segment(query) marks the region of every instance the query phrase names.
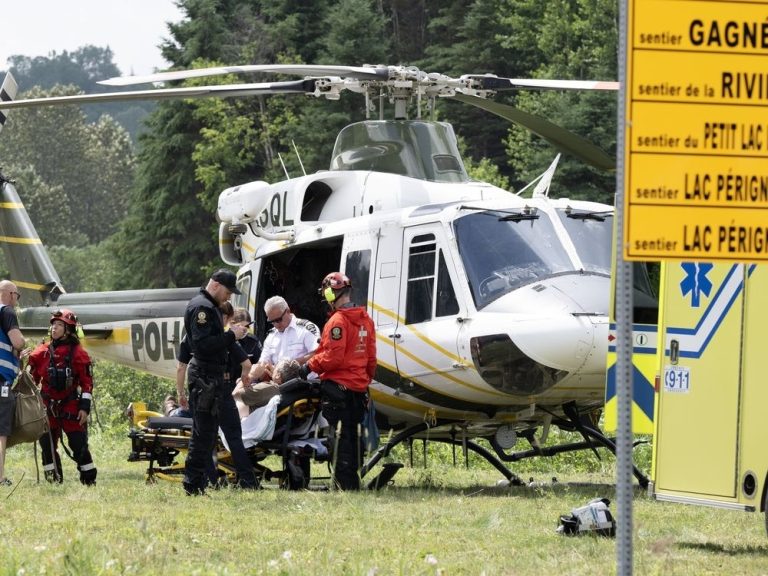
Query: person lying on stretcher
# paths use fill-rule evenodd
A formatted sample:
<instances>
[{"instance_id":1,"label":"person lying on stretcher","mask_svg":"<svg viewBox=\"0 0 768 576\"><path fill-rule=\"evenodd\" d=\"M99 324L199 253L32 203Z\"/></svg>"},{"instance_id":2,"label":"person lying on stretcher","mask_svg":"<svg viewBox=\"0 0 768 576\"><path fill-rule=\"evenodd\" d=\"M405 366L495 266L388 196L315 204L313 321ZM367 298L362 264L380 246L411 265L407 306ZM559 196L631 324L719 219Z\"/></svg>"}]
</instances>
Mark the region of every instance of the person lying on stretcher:
<instances>
[{"instance_id":1,"label":"person lying on stretcher","mask_svg":"<svg viewBox=\"0 0 768 576\"><path fill-rule=\"evenodd\" d=\"M271 440L275 431L279 406L289 404L296 400L310 396L319 397L319 387L300 378L300 366L297 361L285 359L278 362L271 371L272 379L258 383L258 377L269 378L270 369L264 365L254 365L249 373L255 382L244 387L239 381L233 393L241 415L242 439L246 447L252 446L264 440ZM291 435L297 439L316 435L312 432L323 422L322 417L315 416L298 423L294 421L295 428L291 428ZM315 438L310 443L316 451L323 452L327 450L320 440Z\"/></svg>"},{"instance_id":2,"label":"person lying on stretcher","mask_svg":"<svg viewBox=\"0 0 768 576\"><path fill-rule=\"evenodd\" d=\"M259 363L253 365L250 371L251 384L244 386L241 380L238 381L233 393L241 420L245 418L257 408L267 405L270 399L280 393L279 388L280 384L287 382L299 376L300 366L296 360L283 359L273 367Z\"/></svg>"}]
</instances>

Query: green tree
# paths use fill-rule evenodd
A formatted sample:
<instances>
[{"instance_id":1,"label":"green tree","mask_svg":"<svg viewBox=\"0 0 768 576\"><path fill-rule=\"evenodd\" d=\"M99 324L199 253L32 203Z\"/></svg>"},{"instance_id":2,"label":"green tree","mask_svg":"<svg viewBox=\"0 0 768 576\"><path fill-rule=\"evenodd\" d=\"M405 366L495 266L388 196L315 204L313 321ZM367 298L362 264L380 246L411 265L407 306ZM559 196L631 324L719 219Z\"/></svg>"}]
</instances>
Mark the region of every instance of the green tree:
<instances>
[{"instance_id":1,"label":"green tree","mask_svg":"<svg viewBox=\"0 0 768 576\"><path fill-rule=\"evenodd\" d=\"M186 286L199 284L211 267L219 265L215 211L218 194L226 187L260 178L264 171L258 98L234 98L224 100L162 101L148 120L148 133L141 136L137 185L132 195L128 216L123 223L117 239L118 258L126 265L117 285L123 288ZM183 21L169 25L170 37L162 46L163 56L179 69L223 64L241 64L246 61L245 54L261 56L274 53L268 26L261 2L238 0L182 0L180 6L186 16ZM269 3L275 10L283 4Z\"/></svg>"},{"instance_id":2,"label":"green tree","mask_svg":"<svg viewBox=\"0 0 768 576\"><path fill-rule=\"evenodd\" d=\"M192 160L194 142L202 128L193 116L194 106L186 101L163 102L150 117L147 133L140 136L140 150L137 157L138 165L136 186L132 192L128 215L123 221L116 238L116 256L124 267L118 278L117 288L156 288L194 285L201 282L206 269L216 256L214 216L204 209L198 198L202 186L195 180L195 166Z\"/></svg>"},{"instance_id":3,"label":"green tree","mask_svg":"<svg viewBox=\"0 0 768 576\"><path fill-rule=\"evenodd\" d=\"M126 131L107 116L103 117L95 124L88 122L84 113L74 106L32 108L15 111L9 115L8 122L0 140L0 155L4 162L22 171L18 176L21 182L20 191L42 238L48 244L82 245L86 242L97 243L114 233L126 207L133 176L133 161L131 143ZM46 92L37 87L24 95L31 98L74 94L79 91L74 87L58 87ZM61 222L81 236L61 229Z\"/></svg>"},{"instance_id":4,"label":"green tree","mask_svg":"<svg viewBox=\"0 0 768 576\"><path fill-rule=\"evenodd\" d=\"M69 292L103 291L114 289L121 266L120 262L115 258L114 240L108 239L98 244L92 244L80 247L73 247L65 245L52 246L49 250L49 254L65 288Z\"/></svg>"},{"instance_id":5,"label":"green tree","mask_svg":"<svg viewBox=\"0 0 768 576\"><path fill-rule=\"evenodd\" d=\"M120 70L113 61L114 55L110 48L104 48L86 44L73 52L64 51L60 53L53 51L46 56L29 57L22 55L12 55L8 60L11 71L23 91L38 87L44 90L49 90L58 85L66 86L71 85L79 87L84 93L100 93L118 90L96 82L120 75ZM109 114L126 129L134 140L137 134L141 131L143 120L156 105L150 101L133 101L87 105L81 107L90 122L96 122L101 115Z\"/></svg>"},{"instance_id":6,"label":"green tree","mask_svg":"<svg viewBox=\"0 0 768 576\"><path fill-rule=\"evenodd\" d=\"M438 10L430 5L444 3L427 0L388 0L380 2L382 6L382 12L386 18L387 34L392 40L391 59L379 63L414 63L422 59L429 41L428 26L432 13Z\"/></svg>"},{"instance_id":7,"label":"green tree","mask_svg":"<svg viewBox=\"0 0 768 576\"><path fill-rule=\"evenodd\" d=\"M119 256L127 265L120 281L120 287L193 285L199 283L209 269L219 264L216 236L215 210L219 193L229 186L278 174L273 167L277 148L284 141L280 126L294 128L293 107L300 108L302 104L298 98L289 104L259 97L161 103L149 122L151 132L140 139L139 178L130 209L119 236ZM303 61L305 55L316 58L317 40L324 31L321 15L328 2L258 2L202 0L186 0L180 4L188 18L170 27L172 38L163 45L163 55L178 67L206 66L218 62L238 64L256 57L271 61Z\"/></svg>"},{"instance_id":8,"label":"green tree","mask_svg":"<svg viewBox=\"0 0 768 576\"><path fill-rule=\"evenodd\" d=\"M543 56L542 62L533 73L536 77L577 79L617 79L617 5L605 0L558 0L548 3L539 24L538 48ZM571 130L597 144L610 154L616 154L616 94L612 92L553 92L524 93L517 99L521 108L540 115ZM613 173L596 170L573 158L563 157L553 181L553 187L563 195L611 203L615 187L615 177ZM507 148L511 165L516 169L519 178L526 181L538 174L555 157L552 148L540 139L521 129L513 127L507 140Z\"/></svg>"},{"instance_id":9,"label":"green tree","mask_svg":"<svg viewBox=\"0 0 768 576\"><path fill-rule=\"evenodd\" d=\"M95 123L88 126L88 146L86 152L85 162L92 167L89 192L73 194L73 208L78 215L79 227L92 242L102 241L116 232L120 222L125 217L135 172L135 162L132 144L128 132L108 116L103 116Z\"/></svg>"},{"instance_id":10,"label":"green tree","mask_svg":"<svg viewBox=\"0 0 768 576\"><path fill-rule=\"evenodd\" d=\"M518 31L501 17L508 8L508 0L455 0L443 4L438 13L429 23L430 45L426 48L424 58L418 65L426 70L442 72L454 76L491 73L504 77L524 77L531 62L529 51L519 51L520 46L509 42L509 38ZM466 141L468 153L475 162L485 157L499 167L504 175L509 175L506 159L504 140L508 127L507 123L479 109L448 101L441 108L442 118L452 123L457 134ZM498 95L493 99L513 104L515 99L507 93Z\"/></svg>"},{"instance_id":11,"label":"green tree","mask_svg":"<svg viewBox=\"0 0 768 576\"><path fill-rule=\"evenodd\" d=\"M70 202L60 200L67 197L64 187L60 184L51 184L47 182L39 175L32 164L20 165L11 163L3 166L3 173L14 180L16 188L44 245L49 246L84 246L87 242L87 237L73 225L73 214ZM4 156L1 147L0 156Z\"/></svg>"},{"instance_id":12,"label":"green tree","mask_svg":"<svg viewBox=\"0 0 768 576\"><path fill-rule=\"evenodd\" d=\"M73 52L64 51L60 53L53 51L46 56L29 57L22 55L12 55L8 60L11 70L22 89L27 90L36 86L43 89L50 89L57 85L74 85L89 93L98 93L107 91L106 87L96 83L100 80L120 75L120 71L113 61L113 53L110 48L102 48L87 44Z\"/></svg>"}]
</instances>

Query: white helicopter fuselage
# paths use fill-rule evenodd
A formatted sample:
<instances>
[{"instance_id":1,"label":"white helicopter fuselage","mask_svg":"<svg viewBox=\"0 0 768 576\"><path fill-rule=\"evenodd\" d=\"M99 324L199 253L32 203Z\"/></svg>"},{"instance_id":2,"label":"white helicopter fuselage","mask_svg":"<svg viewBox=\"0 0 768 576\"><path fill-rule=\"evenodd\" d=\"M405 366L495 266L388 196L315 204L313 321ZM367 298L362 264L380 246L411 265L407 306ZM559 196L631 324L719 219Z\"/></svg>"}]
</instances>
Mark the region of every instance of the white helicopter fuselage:
<instances>
[{"instance_id":1,"label":"white helicopter fuselage","mask_svg":"<svg viewBox=\"0 0 768 576\"><path fill-rule=\"evenodd\" d=\"M357 304L366 305L376 327L378 372L371 389L378 408L393 423L411 423L426 420L462 420L476 434L505 423L521 428L537 424L550 413L562 414L562 405L574 401L581 409L598 409L603 403L608 335L608 309L610 278L610 221L568 216L611 212L612 207L585 201L554 200L541 193L525 199L488 184L474 182L436 183L395 174L366 171L327 171L274 184L253 183L223 191L219 205L221 253L228 263L241 265L239 275L244 293L240 304L258 312L266 297L281 291L294 310L313 311L318 321L320 301L305 289L294 293L290 283L311 284L313 293L325 273L339 269L351 277ZM306 249L337 254L330 268L307 270L311 265L283 269L276 263L283 255L293 259ZM231 223L241 224L235 235L229 233Z\"/></svg>"},{"instance_id":2,"label":"white helicopter fuselage","mask_svg":"<svg viewBox=\"0 0 768 576\"><path fill-rule=\"evenodd\" d=\"M600 409L604 400L609 302L612 207L592 202L548 198L555 163L544 173L529 199L467 178L450 125L417 121L369 121L348 126L339 136L330 169L273 184L256 181L222 191L218 206L220 255L227 264L239 267L238 284L242 294L232 302L252 312L257 337L264 338L268 328L262 305L271 295L283 295L296 315L323 326L328 313L316 290L328 272L339 270L351 277L353 302L367 308L376 326L377 372L370 389L379 411L393 427L423 422L451 424L474 436L486 436L503 425L524 431ZM86 343L94 354L159 376L174 377L176 370L175 354L183 333L183 312L196 288L80 294L64 294L44 251L30 258L26 244L10 243L6 249L25 290L54 295L56 306L75 309L84 328ZM40 242L11 183L3 183L4 200L16 208L0 220L8 236ZM49 325L51 301L24 310L19 319L26 333L44 333Z\"/></svg>"}]
</instances>

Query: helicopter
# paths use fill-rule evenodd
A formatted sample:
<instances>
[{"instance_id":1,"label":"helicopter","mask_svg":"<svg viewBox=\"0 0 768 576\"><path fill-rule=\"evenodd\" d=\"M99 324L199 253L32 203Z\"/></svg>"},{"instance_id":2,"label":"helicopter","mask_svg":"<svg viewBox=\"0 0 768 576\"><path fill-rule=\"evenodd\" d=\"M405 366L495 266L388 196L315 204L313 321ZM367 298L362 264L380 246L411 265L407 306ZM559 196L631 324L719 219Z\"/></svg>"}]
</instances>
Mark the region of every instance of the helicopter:
<instances>
[{"instance_id":1,"label":"helicopter","mask_svg":"<svg viewBox=\"0 0 768 576\"><path fill-rule=\"evenodd\" d=\"M224 263L238 268L238 289L232 304L250 309L258 337L267 334L266 318L260 312L269 296L281 294L300 315L322 326L326 312L316 293L320 281L329 271L342 270L352 281L354 303L367 307L376 327L377 369L370 391L382 429L394 431L389 441L375 452L360 471L363 476L399 443L425 437L471 450L487 460L512 483L522 482L504 463L575 450L615 447L596 425L604 402L610 282L613 206L594 202L550 197L549 192L559 157L531 184L529 198L468 178L451 124L422 118L422 110L433 110L436 98L450 98L474 105L530 129L560 150L601 169L612 170L614 160L590 142L550 122L488 98L499 91L524 88L617 90L616 82L509 79L486 74L455 78L402 66L249 65L166 72L140 77L120 77L103 82L115 86L172 81L211 75L254 72L302 75L302 80L82 95L3 102L5 108L135 99L218 97L298 93L335 100L346 90L364 95L368 119L345 127L337 137L329 169L270 184L261 180L227 188L220 194L217 208L219 253ZM185 305L199 288L67 294L62 285L11 182L2 176L2 203L13 208L0 210L0 230L13 279L23 294L39 298L40 305L23 309L18 317L24 334L45 332L52 305L76 310L93 355L162 376L173 377ZM544 447L551 425L580 432L585 441ZM393 120L384 119L385 102L393 105ZM528 450L513 450L521 437L528 442ZM645 474L634 469L639 483L647 485ZM417 118L408 119L408 110L415 105ZM492 452L475 440L487 439Z\"/></svg>"}]
</instances>

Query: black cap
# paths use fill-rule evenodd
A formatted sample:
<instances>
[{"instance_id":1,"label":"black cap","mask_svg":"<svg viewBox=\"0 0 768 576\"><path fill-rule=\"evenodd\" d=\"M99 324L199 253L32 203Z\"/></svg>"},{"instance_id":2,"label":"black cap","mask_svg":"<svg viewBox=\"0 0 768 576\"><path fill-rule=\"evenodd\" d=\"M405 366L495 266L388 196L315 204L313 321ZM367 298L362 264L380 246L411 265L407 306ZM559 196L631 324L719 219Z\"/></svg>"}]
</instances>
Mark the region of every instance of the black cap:
<instances>
[{"instance_id":1,"label":"black cap","mask_svg":"<svg viewBox=\"0 0 768 576\"><path fill-rule=\"evenodd\" d=\"M236 285L236 275L232 271L225 269L218 269L211 277L211 279L219 283L228 289L233 293L239 295L241 294Z\"/></svg>"}]
</instances>

